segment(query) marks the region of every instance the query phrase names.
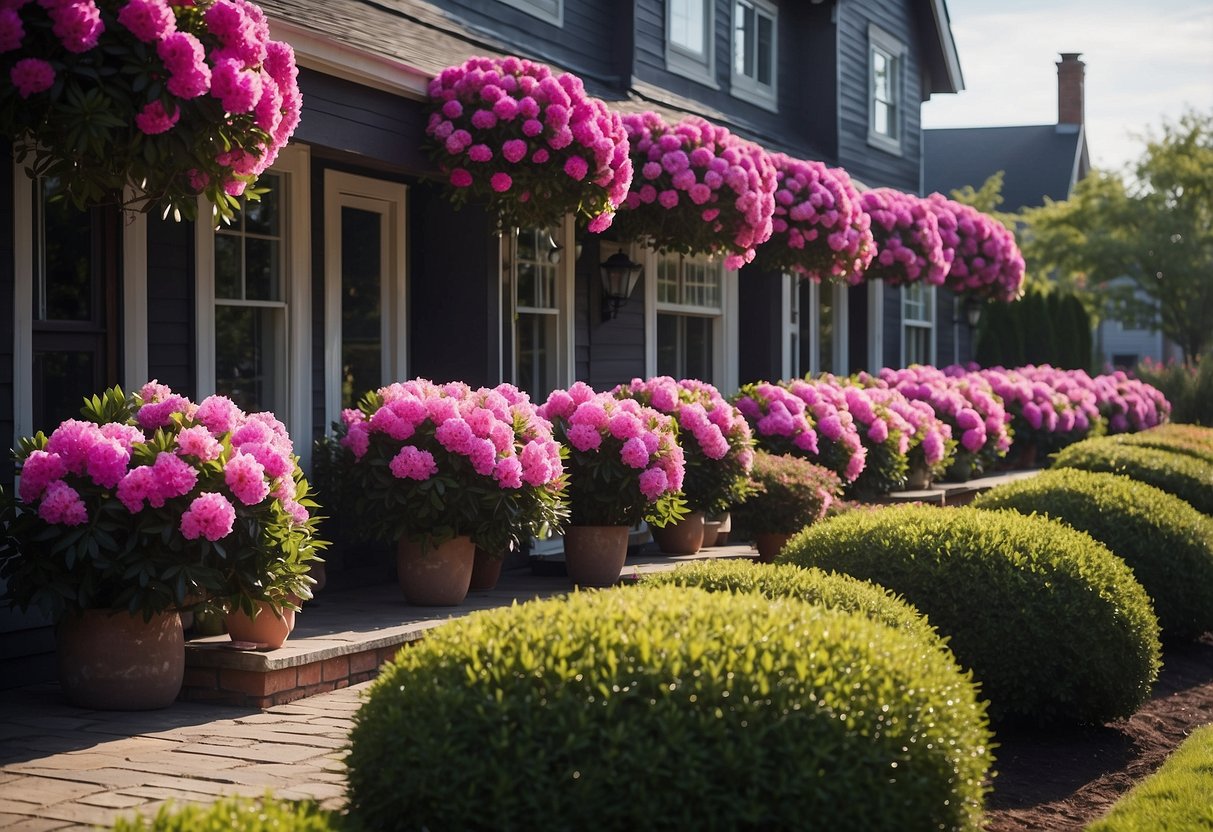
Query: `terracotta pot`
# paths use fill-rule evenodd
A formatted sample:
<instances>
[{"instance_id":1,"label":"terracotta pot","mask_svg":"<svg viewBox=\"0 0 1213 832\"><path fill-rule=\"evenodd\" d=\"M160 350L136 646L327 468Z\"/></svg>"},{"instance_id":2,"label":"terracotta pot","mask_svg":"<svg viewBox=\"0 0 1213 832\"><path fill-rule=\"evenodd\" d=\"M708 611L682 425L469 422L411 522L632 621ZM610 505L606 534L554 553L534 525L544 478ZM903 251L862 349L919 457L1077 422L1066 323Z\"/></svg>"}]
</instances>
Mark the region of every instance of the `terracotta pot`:
<instances>
[{"instance_id":1,"label":"terracotta pot","mask_svg":"<svg viewBox=\"0 0 1213 832\"><path fill-rule=\"evenodd\" d=\"M397 556L397 567L399 584L409 604L423 606L453 606L462 603L469 590L474 560L474 545L469 537L465 535L449 540L435 547L416 543L404 538L399 542Z\"/></svg>"},{"instance_id":2,"label":"terracotta pot","mask_svg":"<svg viewBox=\"0 0 1213 832\"><path fill-rule=\"evenodd\" d=\"M772 563L783 547L793 535L789 533L775 532L760 532L755 535L755 543L759 553L758 561L762 563Z\"/></svg>"},{"instance_id":3,"label":"terracotta pot","mask_svg":"<svg viewBox=\"0 0 1213 832\"><path fill-rule=\"evenodd\" d=\"M474 553L473 567L470 581L469 592L475 592L490 591L496 587L501 573L505 557L501 555L494 555L476 546Z\"/></svg>"},{"instance_id":4,"label":"terracotta pot","mask_svg":"<svg viewBox=\"0 0 1213 832\"><path fill-rule=\"evenodd\" d=\"M931 471L925 460L912 462L908 472L906 487L909 490L924 490L929 488L932 482Z\"/></svg>"},{"instance_id":5,"label":"terracotta pot","mask_svg":"<svg viewBox=\"0 0 1213 832\"><path fill-rule=\"evenodd\" d=\"M181 689L184 671L184 637L179 613L173 611L154 616L149 623L125 612L113 613L107 610L87 610L78 614L69 614L60 621L56 630L59 677L63 691L70 702L79 707L113 710L146 710L166 707L174 701Z\"/></svg>"},{"instance_id":6,"label":"terracotta pot","mask_svg":"<svg viewBox=\"0 0 1213 832\"><path fill-rule=\"evenodd\" d=\"M728 544L731 531L731 513L726 511L714 518L720 522L714 546L724 546Z\"/></svg>"},{"instance_id":7,"label":"terracotta pot","mask_svg":"<svg viewBox=\"0 0 1213 832\"><path fill-rule=\"evenodd\" d=\"M661 527L650 527L650 531L661 552L676 555L689 555L698 552L704 544L705 532L704 512L698 511L690 514L681 521Z\"/></svg>"},{"instance_id":8,"label":"terracotta pot","mask_svg":"<svg viewBox=\"0 0 1213 832\"><path fill-rule=\"evenodd\" d=\"M294 627L295 621L295 611L285 608L277 611L267 602L262 601L257 603L259 611L255 618L251 618L239 608L227 614L224 619L226 628L233 642L246 642L255 644L260 648L276 649L282 646Z\"/></svg>"},{"instance_id":9,"label":"terracotta pot","mask_svg":"<svg viewBox=\"0 0 1213 832\"><path fill-rule=\"evenodd\" d=\"M717 546L717 540L719 536L719 530L721 523L719 519L705 519L702 549Z\"/></svg>"},{"instance_id":10,"label":"terracotta pot","mask_svg":"<svg viewBox=\"0 0 1213 832\"><path fill-rule=\"evenodd\" d=\"M597 587L613 586L618 580L626 559L629 534L629 526L570 526L564 534L564 549L567 572L572 583L578 586Z\"/></svg>"}]
</instances>

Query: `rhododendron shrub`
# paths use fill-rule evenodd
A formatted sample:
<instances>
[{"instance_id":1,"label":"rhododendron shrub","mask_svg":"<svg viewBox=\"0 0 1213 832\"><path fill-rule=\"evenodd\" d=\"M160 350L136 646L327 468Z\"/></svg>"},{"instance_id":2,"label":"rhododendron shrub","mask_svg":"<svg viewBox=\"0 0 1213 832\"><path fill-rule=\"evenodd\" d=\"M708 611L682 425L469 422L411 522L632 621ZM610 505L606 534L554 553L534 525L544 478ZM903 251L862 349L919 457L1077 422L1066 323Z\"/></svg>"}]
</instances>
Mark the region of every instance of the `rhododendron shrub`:
<instances>
[{"instance_id":1,"label":"rhododendron shrub","mask_svg":"<svg viewBox=\"0 0 1213 832\"><path fill-rule=\"evenodd\" d=\"M553 423L555 435L568 451L568 488L573 526L633 525L643 520L660 528L687 515L682 491L686 470L684 452L678 441L678 428L673 418L634 399L617 399L607 392L597 392L582 382L575 382L570 388L553 390L538 412Z\"/></svg>"},{"instance_id":2,"label":"rhododendron shrub","mask_svg":"<svg viewBox=\"0 0 1213 832\"><path fill-rule=\"evenodd\" d=\"M735 405L750 423L759 447L773 454L788 454L808 459L833 471L847 484L856 480L864 470L867 453L854 420L847 409L838 407L836 400L823 394L805 380L795 380L778 384L763 382L744 385L733 399Z\"/></svg>"},{"instance_id":3,"label":"rhododendron shrub","mask_svg":"<svg viewBox=\"0 0 1213 832\"><path fill-rule=\"evenodd\" d=\"M57 617L65 611L92 608L124 609L147 616L206 598L251 612L258 600L293 607L311 595L307 569L325 543L314 537L313 504L285 426L270 413L246 413L224 396L212 396L197 404L154 381L129 396L116 387L86 402L82 419L67 419L51 432L23 440L16 456L19 481L16 502L9 506L8 541L19 549L3 562L10 595L22 607L38 603Z\"/></svg>"},{"instance_id":4,"label":"rhododendron shrub","mask_svg":"<svg viewBox=\"0 0 1213 832\"><path fill-rule=\"evenodd\" d=\"M219 216L229 220L240 205L238 198L275 160L298 124L302 104L293 50L287 43L270 40L268 22L259 8L247 0L72 0L5 3L0 6L0 70L6 81L0 88L0 133L13 141L19 161L28 161L30 175L57 178L76 207L119 203L144 210L161 209L166 216L193 218L199 193L213 203Z\"/></svg>"},{"instance_id":5,"label":"rhododendron shrub","mask_svg":"<svg viewBox=\"0 0 1213 832\"><path fill-rule=\"evenodd\" d=\"M758 250L757 263L766 270L786 270L817 282L832 279L858 285L876 252L868 215L861 207L860 195L845 171L839 168L829 168L821 162L800 160L779 153L768 156L776 169L777 187L774 197L773 234Z\"/></svg>"},{"instance_id":6,"label":"rhododendron shrub","mask_svg":"<svg viewBox=\"0 0 1213 832\"><path fill-rule=\"evenodd\" d=\"M861 193L861 206L871 219L870 228L876 243L876 257L866 269L867 278L880 278L893 285L921 282L931 285L943 285L948 269L936 216L923 200L914 195L888 188L877 188Z\"/></svg>"},{"instance_id":7,"label":"rhododendron shrub","mask_svg":"<svg viewBox=\"0 0 1213 832\"><path fill-rule=\"evenodd\" d=\"M1131 377L1122 371L1116 371L1096 376L1092 380L1097 406L1102 417L1107 421L1108 432L1113 434L1146 430L1167 422L1171 414L1171 404L1159 389L1139 379Z\"/></svg>"},{"instance_id":8,"label":"rhododendron shrub","mask_svg":"<svg viewBox=\"0 0 1213 832\"><path fill-rule=\"evenodd\" d=\"M764 149L698 117L689 117L671 126L653 112L623 115L623 122L629 138L635 179L614 224L621 238L643 240L662 251L724 256L726 268L735 269L754 260L757 247L772 237L776 172Z\"/></svg>"},{"instance_id":9,"label":"rhododendron shrub","mask_svg":"<svg viewBox=\"0 0 1213 832\"><path fill-rule=\"evenodd\" d=\"M755 445L750 426L743 415L709 383L693 379L676 380L666 375L644 380L636 378L626 385L618 385L612 393L619 399L633 399L660 412L673 416L678 423L680 444L683 450L686 470L682 488L690 511L703 511L709 515L718 514L746 498Z\"/></svg>"},{"instance_id":10,"label":"rhododendron shrub","mask_svg":"<svg viewBox=\"0 0 1213 832\"><path fill-rule=\"evenodd\" d=\"M344 410L338 431L339 443L348 453L344 467L354 493L360 526L373 536L392 541L404 538L435 545L465 534L486 551L498 553L558 530L567 515L564 494L565 479L561 448L553 435L552 427L526 395L510 384L474 389L461 382L442 384L419 378L386 386L364 396L358 407Z\"/></svg>"},{"instance_id":11,"label":"rhododendron shrub","mask_svg":"<svg viewBox=\"0 0 1213 832\"><path fill-rule=\"evenodd\" d=\"M554 74L547 66L515 57L497 58L473 57L463 64L445 69L429 84L430 115L426 127L434 159L446 176L451 198L458 206L472 197L499 215L504 226L539 227L557 224L566 213L575 213L587 221L590 232L600 232L610 227L615 212L626 196L633 176L627 136L619 115L609 110L603 102L586 94L582 80L570 73Z\"/></svg>"},{"instance_id":12,"label":"rhododendron shrub","mask_svg":"<svg viewBox=\"0 0 1213 832\"><path fill-rule=\"evenodd\" d=\"M979 298L990 298L1003 302L1014 301L1022 295L1025 272L1025 263L1012 231L989 215L934 192L925 199L926 206L935 214L939 228L944 257L949 267L943 284L956 293Z\"/></svg>"},{"instance_id":13,"label":"rhododendron shrub","mask_svg":"<svg viewBox=\"0 0 1213 832\"><path fill-rule=\"evenodd\" d=\"M927 402L910 400L879 377L861 372L850 377L840 379L823 374L818 382L834 381L842 390L847 408L861 429L861 435L869 451L864 473L851 487L852 494L881 494L904 487L910 470L919 465L932 478L941 475L954 460L956 444L950 425L937 416L933 408Z\"/></svg>"}]
</instances>

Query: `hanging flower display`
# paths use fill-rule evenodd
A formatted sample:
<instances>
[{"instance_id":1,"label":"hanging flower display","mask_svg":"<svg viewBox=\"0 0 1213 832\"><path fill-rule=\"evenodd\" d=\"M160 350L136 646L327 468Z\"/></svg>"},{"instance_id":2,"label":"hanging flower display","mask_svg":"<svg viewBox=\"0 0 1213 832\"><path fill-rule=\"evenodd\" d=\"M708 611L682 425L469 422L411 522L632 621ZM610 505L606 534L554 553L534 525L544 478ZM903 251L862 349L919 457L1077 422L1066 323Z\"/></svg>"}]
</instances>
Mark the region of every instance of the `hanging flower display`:
<instances>
[{"instance_id":1,"label":"hanging flower display","mask_svg":"<svg viewBox=\"0 0 1213 832\"><path fill-rule=\"evenodd\" d=\"M971 207L947 198L938 193L932 193L924 201L937 218L945 259L950 264L944 285L957 293L1007 302L1015 300L1022 294L1025 271L1025 264L1012 232L995 219Z\"/></svg>"},{"instance_id":2,"label":"hanging flower display","mask_svg":"<svg viewBox=\"0 0 1213 832\"><path fill-rule=\"evenodd\" d=\"M653 112L623 115L636 176L614 226L622 238L646 240L659 250L689 254L702 253L725 256L725 268L737 268L754 260L756 247L771 238L776 171L764 149L698 117L688 117L672 127Z\"/></svg>"},{"instance_id":3,"label":"hanging flower display","mask_svg":"<svg viewBox=\"0 0 1213 832\"><path fill-rule=\"evenodd\" d=\"M608 228L632 181L632 168L627 137L619 115L608 110L603 102L586 94L582 80L569 73L557 75L544 65L515 57L497 58L473 57L463 64L445 69L429 84L431 111L425 132L432 142L432 156L449 181L451 199L459 206L471 197L488 205L506 226L537 227L555 224L568 212L586 218L590 232L600 232Z\"/></svg>"},{"instance_id":4,"label":"hanging flower display","mask_svg":"<svg viewBox=\"0 0 1213 832\"><path fill-rule=\"evenodd\" d=\"M870 228L870 218L861 208L860 196L845 170L829 167L820 162L794 159L784 154L771 154L769 158L775 167L777 176L772 238L759 249L757 261L765 268L787 270L818 282L824 279L836 279L857 285L863 278L864 272L875 255L875 245Z\"/></svg>"},{"instance_id":5,"label":"hanging flower display","mask_svg":"<svg viewBox=\"0 0 1213 832\"><path fill-rule=\"evenodd\" d=\"M861 193L861 207L871 218L871 230L876 242L877 255L866 270L866 277L883 279L892 286L921 281L934 286L943 284L947 273L947 263L945 259L936 216L918 196L887 188L878 188Z\"/></svg>"},{"instance_id":6,"label":"hanging flower display","mask_svg":"<svg viewBox=\"0 0 1213 832\"><path fill-rule=\"evenodd\" d=\"M193 218L199 193L212 202L221 218L229 219L239 206L238 198L271 165L297 126L302 105L293 50L288 44L270 40L268 22L259 8L246 0L201 0L173 3L166 0L43 0L39 2L7 2L0 5L0 69L6 81L0 88L0 133L14 141L17 156L32 176L58 178L67 197L79 208L116 203L142 210L162 209L165 216Z\"/></svg>"}]
</instances>

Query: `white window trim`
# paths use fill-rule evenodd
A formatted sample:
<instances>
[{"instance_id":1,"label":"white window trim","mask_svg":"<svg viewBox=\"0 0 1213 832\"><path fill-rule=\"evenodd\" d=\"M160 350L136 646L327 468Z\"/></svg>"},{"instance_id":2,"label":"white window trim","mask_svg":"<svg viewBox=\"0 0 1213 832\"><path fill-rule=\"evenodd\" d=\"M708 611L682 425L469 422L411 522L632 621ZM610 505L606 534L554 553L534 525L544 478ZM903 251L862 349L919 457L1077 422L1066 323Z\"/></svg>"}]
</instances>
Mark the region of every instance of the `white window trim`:
<instances>
[{"instance_id":1,"label":"white window trim","mask_svg":"<svg viewBox=\"0 0 1213 832\"><path fill-rule=\"evenodd\" d=\"M534 0L498 0L504 4L519 10L557 27L563 27L564 0L556 0L556 10L554 14Z\"/></svg>"},{"instance_id":2,"label":"white window trim","mask_svg":"<svg viewBox=\"0 0 1213 832\"><path fill-rule=\"evenodd\" d=\"M713 328L713 355L714 379L704 379L723 391L736 390L739 386L739 332L738 317L739 305L738 270L721 268L721 307ZM659 255L654 249L644 248L638 255L644 264L645 342L645 370L647 378L657 375L657 315L659 311L680 314L703 314L706 308L679 304L657 303L657 272ZM633 251L628 256L637 256Z\"/></svg>"},{"instance_id":3,"label":"white window trim","mask_svg":"<svg viewBox=\"0 0 1213 832\"><path fill-rule=\"evenodd\" d=\"M342 295L341 276L341 209L346 206L364 209L384 216L381 243L390 278L381 286L381 385L407 379L407 189L406 185L326 169L324 173L324 228L325 256L324 279L325 307L324 351L325 371L325 431L335 421L339 420L342 408L341 395Z\"/></svg>"},{"instance_id":4,"label":"white window trim","mask_svg":"<svg viewBox=\"0 0 1213 832\"><path fill-rule=\"evenodd\" d=\"M665 32L665 59L667 71L695 81L713 89L719 89L715 76L715 4L713 0L695 0L700 3L704 16L705 46L706 54L701 57L673 42L670 36L672 30L671 17L671 4L666 1Z\"/></svg>"},{"instance_id":5,"label":"white window trim","mask_svg":"<svg viewBox=\"0 0 1213 832\"><path fill-rule=\"evenodd\" d=\"M566 388L574 382L575 360L575 255L575 216L567 213L559 227L555 241L561 248L561 258L557 268L556 307L558 311L556 386ZM499 343L509 339L511 366L505 366L505 350L499 351L499 378L513 384L517 383L516 371L517 341L514 320L520 308L516 304L517 273L511 275L510 283L514 297L505 297L503 279L498 280L499 301L510 322L507 333L504 323L505 315L501 324ZM516 269L516 235L501 238L501 269Z\"/></svg>"},{"instance_id":6,"label":"white window trim","mask_svg":"<svg viewBox=\"0 0 1213 832\"><path fill-rule=\"evenodd\" d=\"M796 274L786 272L781 275L781 314L782 326L780 378L785 380L800 377L802 373L799 363L800 347L803 337L802 327L805 311L798 302L800 294L800 279ZM797 314L795 320L791 319L794 308ZM796 347L792 347L794 338Z\"/></svg>"},{"instance_id":7,"label":"white window trim","mask_svg":"<svg viewBox=\"0 0 1213 832\"><path fill-rule=\"evenodd\" d=\"M874 375L878 374L883 366L884 340L884 294L885 286L882 280L867 281L868 291L868 314L867 319L868 333L868 371Z\"/></svg>"},{"instance_id":8,"label":"white window trim","mask_svg":"<svg viewBox=\"0 0 1213 832\"><path fill-rule=\"evenodd\" d=\"M731 92L734 97L740 98L762 108L778 113L778 76L779 56L778 51L779 29L778 8L766 0L744 0L754 6L755 10L769 17L772 21L771 76L771 83L769 87L761 84L755 80L737 72L735 62L730 60ZM737 25L737 0L732 0L732 26L730 32L730 47L735 48L735 36Z\"/></svg>"},{"instance_id":9,"label":"white window trim","mask_svg":"<svg viewBox=\"0 0 1213 832\"><path fill-rule=\"evenodd\" d=\"M907 53L907 46L895 37L875 24L868 25L867 76L867 104L868 144L898 156L902 155L902 138L904 131L905 89L905 57ZM895 61L895 72L892 81L894 100L894 125L895 135L891 137L876 131L874 127L875 92L874 53L878 50L888 55Z\"/></svg>"},{"instance_id":10,"label":"white window trim","mask_svg":"<svg viewBox=\"0 0 1213 832\"><path fill-rule=\"evenodd\" d=\"M286 426L302 465L308 468L312 441L311 274L310 227L310 154L307 145L292 144L282 149L270 172L282 174L288 179L287 225L285 229L287 265L284 293L288 312L286 345L288 363L285 381L287 412L275 414ZM199 401L215 392L215 337L214 226L206 219L212 216L212 205L200 198L195 231L196 266L196 396Z\"/></svg>"},{"instance_id":11,"label":"white window trim","mask_svg":"<svg viewBox=\"0 0 1213 832\"><path fill-rule=\"evenodd\" d=\"M906 317L905 308L905 286L901 290L901 305L900 350L901 366L908 366L906 351L906 329L910 327L929 330L929 343L927 360L923 363L933 365L937 364L937 322L938 318L937 293L935 286L922 286L924 291L929 299L930 307L934 320L923 318L912 318Z\"/></svg>"},{"instance_id":12,"label":"white window trim","mask_svg":"<svg viewBox=\"0 0 1213 832\"><path fill-rule=\"evenodd\" d=\"M12 447L17 448L19 439L33 434L33 364L32 333L33 326L34 220L32 211L34 183L26 174L24 166L13 161L14 249L14 329L13 358L14 435ZM124 216L122 264L123 303L120 317L125 358L121 385L127 390L140 386L148 380L147 319L147 216L140 211Z\"/></svg>"}]
</instances>

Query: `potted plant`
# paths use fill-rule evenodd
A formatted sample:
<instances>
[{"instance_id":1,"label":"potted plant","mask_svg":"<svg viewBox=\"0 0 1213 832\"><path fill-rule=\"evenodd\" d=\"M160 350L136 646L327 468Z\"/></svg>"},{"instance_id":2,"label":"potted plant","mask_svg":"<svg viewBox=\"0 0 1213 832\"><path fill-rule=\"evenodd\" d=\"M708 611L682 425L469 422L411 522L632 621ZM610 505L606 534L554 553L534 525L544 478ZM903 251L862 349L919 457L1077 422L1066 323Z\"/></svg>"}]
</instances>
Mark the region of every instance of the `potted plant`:
<instances>
[{"instance_id":1,"label":"potted plant","mask_svg":"<svg viewBox=\"0 0 1213 832\"><path fill-rule=\"evenodd\" d=\"M724 513L732 503L741 501L746 495L755 444L749 425L740 412L725 400L713 385L694 379L676 380L666 375L647 380L633 379L629 384L616 387L613 394L619 399L634 399L676 419L686 468L682 488L689 513L683 520L652 529L653 537L663 552L674 554L694 554L705 544L704 518Z\"/></svg>"},{"instance_id":2,"label":"potted plant","mask_svg":"<svg viewBox=\"0 0 1213 832\"><path fill-rule=\"evenodd\" d=\"M7 82L0 89L0 134L13 140L18 161L28 161L30 176L58 177L76 207L111 204L147 210L161 208L164 216L194 218L200 193L213 204L220 218L230 219L239 207L238 197L271 165L297 125L302 105L293 50L287 43L270 40L268 22L259 8L247 0L202 0L170 3L165 0L79 0L75 2L6 3L0 14L0 71Z\"/></svg>"},{"instance_id":3,"label":"potted plant","mask_svg":"<svg viewBox=\"0 0 1213 832\"><path fill-rule=\"evenodd\" d=\"M308 490L284 426L269 413L245 414L224 396L211 396L198 405L151 381L133 396L116 387L86 401L82 419L68 419L50 433L23 439L15 457L21 485L7 508L6 539L0 568L9 602L18 608L41 607L57 622L61 677L69 699L96 707L161 707L171 702L180 686L184 656L179 611L206 603L261 619L283 619L311 594L308 567L324 544L315 538ZM119 658L119 638L103 635L108 627L117 627L135 641L131 658ZM137 669L144 665L170 667L169 678L156 680ZM84 687L90 676L101 682L95 694ZM100 663L111 659L127 664L106 670ZM136 633L145 622L152 631ZM153 646L164 650L153 659Z\"/></svg>"},{"instance_id":4,"label":"potted plant","mask_svg":"<svg viewBox=\"0 0 1213 832\"><path fill-rule=\"evenodd\" d=\"M755 455L751 476L753 492L746 501L733 509L734 523L755 541L760 562L771 562L791 536L805 527L823 518L833 502L839 497L842 485L837 475L828 469L792 455L771 454L760 450Z\"/></svg>"},{"instance_id":5,"label":"potted plant","mask_svg":"<svg viewBox=\"0 0 1213 832\"><path fill-rule=\"evenodd\" d=\"M553 423L555 435L568 452L568 491L571 509L570 527L565 532L565 555L569 577L577 585L600 586L615 583L626 558L629 528L644 520L657 527L682 519L687 514L681 491L685 474L684 453L677 440L677 428L672 418L631 399L617 399L608 393L597 393L581 381L568 388L553 391L539 412Z\"/></svg>"},{"instance_id":6,"label":"potted plant","mask_svg":"<svg viewBox=\"0 0 1213 832\"><path fill-rule=\"evenodd\" d=\"M475 546L495 554L561 527L566 517L562 452L549 425L525 395L509 385L475 389L457 381L441 385L420 378L370 391L355 409L344 410L339 442L349 451L345 472L357 497L356 509L365 531L381 539L398 541L398 574L407 600L417 605L451 605L461 603L469 589Z\"/></svg>"}]
</instances>

